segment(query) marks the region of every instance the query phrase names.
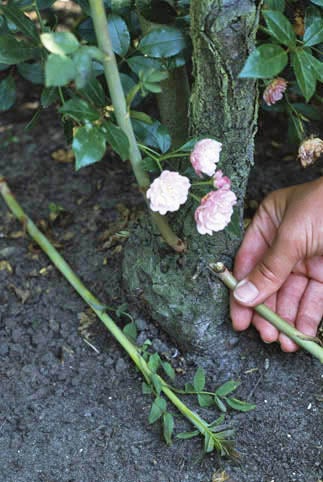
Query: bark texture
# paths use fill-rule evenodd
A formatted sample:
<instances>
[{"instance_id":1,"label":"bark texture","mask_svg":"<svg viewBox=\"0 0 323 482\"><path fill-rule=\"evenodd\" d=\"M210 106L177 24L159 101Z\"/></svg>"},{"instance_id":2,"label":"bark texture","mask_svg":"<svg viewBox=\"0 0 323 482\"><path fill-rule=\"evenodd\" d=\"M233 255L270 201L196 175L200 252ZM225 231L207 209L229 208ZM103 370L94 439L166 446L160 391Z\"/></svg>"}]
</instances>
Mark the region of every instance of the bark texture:
<instances>
[{"instance_id":1,"label":"bark texture","mask_svg":"<svg viewBox=\"0 0 323 482\"><path fill-rule=\"evenodd\" d=\"M225 231L212 236L202 236L197 233L193 216L196 205L187 204L177 215L173 223L176 233L187 240L188 250L181 256L170 251L148 220L142 219L127 244L124 259L124 281L132 298L146 306L149 313L182 348L210 352L220 348L224 340L224 331L218 328L228 317L228 294L226 289L212 277L207 268L208 262L220 259L230 266L241 237ZM254 44L258 15L256 2L249 0L192 0L191 6L194 76L194 84L190 105L191 135L213 136L223 143L222 161L220 166L233 181L233 189L239 200L240 221L242 218L242 206L250 167L253 162L254 135L256 128L256 88L253 80L238 79L238 74Z\"/></svg>"}]
</instances>

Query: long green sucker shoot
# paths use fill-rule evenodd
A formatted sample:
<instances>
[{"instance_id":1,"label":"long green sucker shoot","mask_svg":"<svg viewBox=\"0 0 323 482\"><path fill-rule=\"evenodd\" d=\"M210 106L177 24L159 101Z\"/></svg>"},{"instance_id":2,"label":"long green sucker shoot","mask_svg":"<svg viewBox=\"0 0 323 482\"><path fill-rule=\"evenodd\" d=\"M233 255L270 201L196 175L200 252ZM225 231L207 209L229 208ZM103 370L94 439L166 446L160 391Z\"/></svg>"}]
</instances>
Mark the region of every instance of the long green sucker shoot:
<instances>
[{"instance_id":1,"label":"long green sucker shoot","mask_svg":"<svg viewBox=\"0 0 323 482\"><path fill-rule=\"evenodd\" d=\"M158 420L162 419L164 437L167 443L171 444L174 427L174 419L172 414L168 411L165 396L190 423L194 426L195 430L191 432L183 432L177 435L177 438L186 439L200 435L204 436L204 451L207 453L215 450L222 455L234 454L232 447L233 430L223 424L223 415L208 423L179 399L175 392L183 394L197 394L199 406L206 407L215 406L224 414L227 410L227 406L233 409L245 412L254 408L255 406L232 397L231 393L239 386L238 382L230 381L219 387L213 392L204 391L205 381L204 370L199 367L194 377L193 383L186 385L185 390L180 390L167 383L157 372L161 368L170 380L174 380L174 372L170 364L162 360L157 353L151 354L146 350L147 346L137 347L115 323L113 319L104 310L109 307L96 298L86 287L59 253L23 210L14 197L5 179L0 176L0 192L9 209L23 225L25 230L41 248L65 278L90 307L114 337L125 350L133 361L144 377L143 392L152 394L155 398L149 416L149 422L153 423Z\"/></svg>"}]
</instances>

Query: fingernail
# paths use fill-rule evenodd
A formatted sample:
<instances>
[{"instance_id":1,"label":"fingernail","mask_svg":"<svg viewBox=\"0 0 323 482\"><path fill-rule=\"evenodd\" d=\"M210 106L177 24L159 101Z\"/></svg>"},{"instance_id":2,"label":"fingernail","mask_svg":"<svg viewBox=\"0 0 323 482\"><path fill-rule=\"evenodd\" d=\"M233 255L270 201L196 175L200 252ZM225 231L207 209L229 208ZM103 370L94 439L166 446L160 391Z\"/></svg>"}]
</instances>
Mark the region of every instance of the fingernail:
<instances>
[{"instance_id":1,"label":"fingernail","mask_svg":"<svg viewBox=\"0 0 323 482\"><path fill-rule=\"evenodd\" d=\"M237 285L233 293L236 300L242 302L246 303L250 303L254 301L260 292L258 290L254 284L247 280L241 280Z\"/></svg>"}]
</instances>

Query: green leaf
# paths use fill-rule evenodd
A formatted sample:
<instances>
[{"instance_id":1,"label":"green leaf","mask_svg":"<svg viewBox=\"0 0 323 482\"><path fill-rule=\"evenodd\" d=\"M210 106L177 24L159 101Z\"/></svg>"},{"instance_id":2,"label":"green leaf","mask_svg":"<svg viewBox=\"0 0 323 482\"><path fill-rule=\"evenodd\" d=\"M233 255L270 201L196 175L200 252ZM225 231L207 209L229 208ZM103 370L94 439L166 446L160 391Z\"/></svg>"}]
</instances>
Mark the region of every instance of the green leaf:
<instances>
[{"instance_id":1,"label":"green leaf","mask_svg":"<svg viewBox=\"0 0 323 482\"><path fill-rule=\"evenodd\" d=\"M256 405L234 398L230 397L231 398L226 398L226 401L229 406L235 410L239 411L244 412L250 411L256 408Z\"/></svg>"},{"instance_id":2,"label":"green leaf","mask_svg":"<svg viewBox=\"0 0 323 482\"><path fill-rule=\"evenodd\" d=\"M285 9L285 0L265 0L264 3L264 8L266 8L270 10L277 10L283 12Z\"/></svg>"},{"instance_id":3,"label":"green leaf","mask_svg":"<svg viewBox=\"0 0 323 482\"><path fill-rule=\"evenodd\" d=\"M310 54L303 50L298 50L294 53L292 53L291 59L297 82L297 83L307 102L312 97L315 92L316 86L316 76L312 68L310 59L309 58Z\"/></svg>"},{"instance_id":4,"label":"green leaf","mask_svg":"<svg viewBox=\"0 0 323 482\"><path fill-rule=\"evenodd\" d=\"M143 72L149 69L162 70L163 66L160 60L152 58L136 55L126 60L128 61L127 62L132 71L138 75L139 75L140 72Z\"/></svg>"},{"instance_id":5,"label":"green leaf","mask_svg":"<svg viewBox=\"0 0 323 482\"><path fill-rule=\"evenodd\" d=\"M152 83L160 82L168 78L168 72L166 71L161 71L153 69L150 69L145 72L144 71L144 76L141 78L145 81Z\"/></svg>"},{"instance_id":6,"label":"green leaf","mask_svg":"<svg viewBox=\"0 0 323 482\"><path fill-rule=\"evenodd\" d=\"M195 145L198 141L198 138L192 138L184 144L179 148L178 149L179 151L184 152L191 152L193 149Z\"/></svg>"},{"instance_id":7,"label":"green leaf","mask_svg":"<svg viewBox=\"0 0 323 482\"><path fill-rule=\"evenodd\" d=\"M151 424L155 423L158 419L162 417L162 416L166 410L167 406L165 399L161 398L162 397L157 397L154 401L151 407L150 413L148 419L149 423Z\"/></svg>"},{"instance_id":8,"label":"green leaf","mask_svg":"<svg viewBox=\"0 0 323 482\"><path fill-rule=\"evenodd\" d=\"M77 121L94 121L100 119L100 113L94 108L88 104L85 100L76 97L67 101L60 107L59 112L63 113L68 115Z\"/></svg>"},{"instance_id":9,"label":"green leaf","mask_svg":"<svg viewBox=\"0 0 323 482\"><path fill-rule=\"evenodd\" d=\"M194 438L192 437L198 436L200 432L198 430L194 430L194 431L177 433L176 438L184 440Z\"/></svg>"},{"instance_id":10,"label":"green leaf","mask_svg":"<svg viewBox=\"0 0 323 482\"><path fill-rule=\"evenodd\" d=\"M40 63L21 63L17 65L17 67L18 71L22 77L34 84L44 84L44 74L43 65Z\"/></svg>"},{"instance_id":11,"label":"green leaf","mask_svg":"<svg viewBox=\"0 0 323 482\"><path fill-rule=\"evenodd\" d=\"M40 102L42 107L45 108L49 107L51 105L57 100L58 96L58 92L57 88L51 87L45 87L42 92Z\"/></svg>"},{"instance_id":12,"label":"green leaf","mask_svg":"<svg viewBox=\"0 0 323 482\"><path fill-rule=\"evenodd\" d=\"M221 411L225 413L227 410L227 409L223 401L216 395L214 397L214 401L216 405L217 405L220 410Z\"/></svg>"},{"instance_id":13,"label":"green leaf","mask_svg":"<svg viewBox=\"0 0 323 482\"><path fill-rule=\"evenodd\" d=\"M308 27L309 28L306 28L303 40L305 42L305 46L309 47L320 43L323 42L323 19L321 18L315 18Z\"/></svg>"},{"instance_id":14,"label":"green leaf","mask_svg":"<svg viewBox=\"0 0 323 482\"><path fill-rule=\"evenodd\" d=\"M204 444L204 449L205 453L209 453L213 451L214 449L214 440L211 434L207 433L205 433Z\"/></svg>"},{"instance_id":15,"label":"green leaf","mask_svg":"<svg viewBox=\"0 0 323 482\"><path fill-rule=\"evenodd\" d=\"M7 24L6 20L4 16L0 15L0 34L1 36L10 34L10 31Z\"/></svg>"},{"instance_id":16,"label":"green leaf","mask_svg":"<svg viewBox=\"0 0 323 482\"><path fill-rule=\"evenodd\" d=\"M171 143L171 138L169 134L168 129L158 121L154 121L153 124L148 124L144 122L133 119L135 120L132 121L134 129L136 135L142 144L158 149L163 153L169 150Z\"/></svg>"},{"instance_id":17,"label":"green leaf","mask_svg":"<svg viewBox=\"0 0 323 482\"><path fill-rule=\"evenodd\" d=\"M93 20L89 17L79 24L77 31L82 40L84 40L91 44L97 43L96 42L96 37L94 29Z\"/></svg>"},{"instance_id":18,"label":"green leaf","mask_svg":"<svg viewBox=\"0 0 323 482\"><path fill-rule=\"evenodd\" d=\"M184 389L186 393L195 392L194 386L193 383L187 382L189 383L185 383Z\"/></svg>"},{"instance_id":19,"label":"green leaf","mask_svg":"<svg viewBox=\"0 0 323 482\"><path fill-rule=\"evenodd\" d=\"M142 167L143 170L147 172L155 172L159 170L159 166L157 164L155 160L147 156L143 158L141 163Z\"/></svg>"},{"instance_id":20,"label":"green leaf","mask_svg":"<svg viewBox=\"0 0 323 482\"><path fill-rule=\"evenodd\" d=\"M142 394L148 394L146 395L151 394L153 393L153 389L152 389L151 385L147 384L146 382L142 382Z\"/></svg>"},{"instance_id":21,"label":"green leaf","mask_svg":"<svg viewBox=\"0 0 323 482\"><path fill-rule=\"evenodd\" d=\"M316 58L312 55L308 53L307 52L308 60L317 79L318 80L321 82L323 82L323 62Z\"/></svg>"},{"instance_id":22,"label":"green leaf","mask_svg":"<svg viewBox=\"0 0 323 482\"><path fill-rule=\"evenodd\" d=\"M196 392L200 392L204 389L205 385L205 372L203 368L202 367L198 367L193 379L193 383L194 389Z\"/></svg>"},{"instance_id":23,"label":"green leaf","mask_svg":"<svg viewBox=\"0 0 323 482\"><path fill-rule=\"evenodd\" d=\"M174 418L172 414L168 412L166 412L163 416L163 432L164 438L168 446L172 444L172 436L174 429Z\"/></svg>"},{"instance_id":24,"label":"green leaf","mask_svg":"<svg viewBox=\"0 0 323 482\"><path fill-rule=\"evenodd\" d=\"M223 414L207 426L211 429L217 427L221 425L225 419L225 415Z\"/></svg>"},{"instance_id":25,"label":"green leaf","mask_svg":"<svg viewBox=\"0 0 323 482\"><path fill-rule=\"evenodd\" d=\"M87 84L91 76L92 72L92 60L86 48L81 48L77 50L73 57L73 61L75 66L76 75L75 73L75 85L78 90L83 89Z\"/></svg>"},{"instance_id":26,"label":"green leaf","mask_svg":"<svg viewBox=\"0 0 323 482\"><path fill-rule=\"evenodd\" d=\"M278 45L272 44L263 44L252 52L249 56L242 70L239 75L240 78L272 78L283 70L287 64L288 58L286 51Z\"/></svg>"},{"instance_id":27,"label":"green leaf","mask_svg":"<svg viewBox=\"0 0 323 482\"><path fill-rule=\"evenodd\" d=\"M240 382L231 380L227 382L226 382L216 389L215 394L220 397L226 396L236 390L240 384Z\"/></svg>"},{"instance_id":28,"label":"green leaf","mask_svg":"<svg viewBox=\"0 0 323 482\"><path fill-rule=\"evenodd\" d=\"M160 93L162 91L161 87L159 83L164 80L168 78L168 73L165 71L158 71L154 69L149 69L145 71L141 71L139 74L139 77L141 85L141 88L145 91L156 93Z\"/></svg>"},{"instance_id":29,"label":"green leaf","mask_svg":"<svg viewBox=\"0 0 323 482\"><path fill-rule=\"evenodd\" d=\"M161 361L160 357L158 353L155 353L150 356L148 364L149 369L154 373L156 373L160 365Z\"/></svg>"},{"instance_id":30,"label":"green leaf","mask_svg":"<svg viewBox=\"0 0 323 482\"><path fill-rule=\"evenodd\" d=\"M67 84L75 78L76 72L75 66L73 60L67 56L63 55L50 54L46 60L45 69L45 83L46 87L57 86L63 86Z\"/></svg>"},{"instance_id":31,"label":"green leaf","mask_svg":"<svg viewBox=\"0 0 323 482\"><path fill-rule=\"evenodd\" d=\"M138 334L136 324L133 322L126 324L125 327L123 329L123 333L133 342L135 342Z\"/></svg>"},{"instance_id":32,"label":"green leaf","mask_svg":"<svg viewBox=\"0 0 323 482\"><path fill-rule=\"evenodd\" d=\"M322 116L322 112L321 111L318 107L311 105L303 103L294 103L293 102L292 107L303 116L308 119L315 120L321 120Z\"/></svg>"},{"instance_id":33,"label":"green leaf","mask_svg":"<svg viewBox=\"0 0 323 482\"><path fill-rule=\"evenodd\" d=\"M51 7L56 0L36 0L37 5L39 9L40 10L47 9Z\"/></svg>"},{"instance_id":34,"label":"green leaf","mask_svg":"<svg viewBox=\"0 0 323 482\"><path fill-rule=\"evenodd\" d=\"M169 378L173 381L175 378L175 372L173 368L170 363L166 362L162 362L161 364L164 371Z\"/></svg>"},{"instance_id":35,"label":"green leaf","mask_svg":"<svg viewBox=\"0 0 323 482\"><path fill-rule=\"evenodd\" d=\"M6 111L10 109L15 102L16 100L16 86L14 78L11 75L0 81L0 111Z\"/></svg>"},{"instance_id":36,"label":"green leaf","mask_svg":"<svg viewBox=\"0 0 323 482\"><path fill-rule=\"evenodd\" d=\"M41 49L32 47L27 43L23 41L18 41L12 36L0 36L0 63L11 65L16 64L29 60L38 56Z\"/></svg>"},{"instance_id":37,"label":"green leaf","mask_svg":"<svg viewBox=\"0 0 323 482\"><path fill-rule=\"evenodd\" d=\"M104 129L106 133L107 140L115 152L120 156L123 161L127 160L129 157L129 143L128 139L126 135L121 128L109 121L104 123Z\"/></svg>"},{"instance_id":38,"label":"green leaf","mask_svg":"<svg viewBox=\"0 0 323 482\"><path fill-rule=\"evenodd\" d=\"M311 0L311 2L319 6L322 6L323 8L323 0Z\"/></svg>"},{"instance_id":39,"label":"green leaf","mask_svg":"<svg viewBox=\"0 0 323 482\"><path fill-rule=\"evenodd\" d=\"M296 46L296 36L292 26L288 19L279 11L270 10L262 12L263 13L268 29L272 37L287 46L293 48Z\"/></svg>"},{"instance_id":40,"label":"green leaf","mask_svg":"<svg viewBox=\"0 0 323 482\"><path fill-rule=\"evenodd\" d=\"M152 30L141 39L138 47L141 52L146 55L157 58L170 57L177 54L186 47L186 40L182 31L174 27L169 27L166 26L158 28Z\"/></svg>"},{"instance_id":41,"label":"green leaf","mask_svg":"<svg viewBox=\"0 0 323 482\"><path fill-rule=\"evenodd\" d=\"M187 50L189 53L189 49L185 49L185 50L174 56L166 58L164 62L165 69L168 71L181 67L185 65L189 57L189 55L185 54Z\"/></svg>"},{"instance_id":42,"label":"green leaf","mask_svg":"<svg viewBox=\"0 0 323 482\"><path fill-rule=\"evenodd\" d=\"M29 37L38 43L39 39L39 35L35 25L21 10L11 3L5 6L2 5L1 8L5 15L10 21L16 25L18 31Z\"/></svg>"},{"instance_id":43,"label":"green leaf","mask_svg":"<svg viewBox=\"0 0 323 482\"><path fill-rule=\"evenodd\" d=\"M288 122L288 139L291 145L296 145L303 140L305 135L304 130L303 123L299 117L299 116L294 115L292 111L289 111Z\"/></svg>"},{"instance_id":44,"label":"green leaf","mask_svg":"<svg viewBox=\"0 0 323 482\"><path fill-rule=\"evenodd\" d=\"M151 380L155 390L158 396L160 394L162 387L161 379L160 378L157 374L153 374L151 377Z\"/></svg>"},{"instance_id":45,"label":"green leaf","mask_svg":"<svg viewBox=\"0 0 323 482\"><path fill-rule=\"evenodd\" d=\"M106 146L106 142L105 137L101 130L97 126L87 125L77 129L76 133L73 139L72 148L75 155L76 161L76 170L81 168L92 164L102 159L105 152Z\"/></svg>"},{"instance_id":46,"label":"green leaf","mask_svg":"<svg viewBox=\"0 0 323 482\"><path fill-rule=\"evenodd\" d=\"M162 89L159 84L146 82L143 85L144 90L145 90L149 92L156 93L161 93L162 91Z\"/></svg>"},{"instance_id":47,"label":"green leaf","mask_svg":"<svg viewBox=\"0 0 323 482\"><path fill-rule=\"evenodd\" d=\"M74 53L78 49L80 45L76 37L72 33L68 32L52 32L50 33L45 33L41 34L40 38L42 43L48 51L54 54L61 55L66 55Z\"/></svg>"},{"instance_id":48,"label":"green leaf","mask_svg":"<svg viewBox=\"0 0 323 482\"><path fill-rule=\"evenodd\" d=\"M198 394L197 397L200 407L209 407L213 405L214 403L213 397L211 395L207 394Z\"/></svg>"},{"instance_id":49,"label":"green leaf","mask_svg":"<svg viewBox=\"0 0 323 482\"><path fill-rule=\"evenodd\" d=\"M89 102L99 107L103 107L106 105L105 98L105 93L101 83L97 79L94 75L91 75L87 83L83 88L79 90L79 93Z\"/></svg>"},{"instance_id":50,"label":"green leaf","mask_svg":"<svg viewBox=\"0 0 323 482\"><path fill-rule=\"evenodd\" d=\"M131 106L136 106L140 103L143 98L140 93L138 91L134 97L130 94L135 90L137 90L136 88L138 84L134 80L131 76L123 73L120 73L120 78L124 92L125 96L128 97L129 93L132 99L131 102ZM129 103L129 99L127 97L127 102Z\"/></svg>"},{"instance_id":51,"label":"green leaf","mask_svg":"<svg viewBox=\"0 0 323 482\"><path fill-rule=\"evenodd\" d=\"M305 11L304 26L306 31L309 28L315 19L320 19L322 18L321 11L320 9L312 5L308 7L307 7Z\"/></svg>"},{"instance_id":52,"label":"green leaf","mask_svg":"<svg viewBox=\"0 0 323 482\"><path fill-rule=\"evenodd\" d=\"M129 48L130 44L130 34L126 22L119 16L111 13L108 17L108 29L110 34L112 45L113 51L120 56L124 56L127 52Z\"/></svg>"}]
</instances>

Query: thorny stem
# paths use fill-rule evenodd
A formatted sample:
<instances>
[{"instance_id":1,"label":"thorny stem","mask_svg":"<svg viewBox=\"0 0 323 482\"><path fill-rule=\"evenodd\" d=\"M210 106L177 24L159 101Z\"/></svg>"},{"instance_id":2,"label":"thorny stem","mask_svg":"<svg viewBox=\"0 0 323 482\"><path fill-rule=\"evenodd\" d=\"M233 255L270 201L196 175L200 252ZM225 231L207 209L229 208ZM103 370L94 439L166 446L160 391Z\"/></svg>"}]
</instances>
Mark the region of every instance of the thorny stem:
<instances>
[{"instance_id":1,"label":"thorny stem","mask_svg":"<svg viewBox=\"0 0 323 482\"><path fill-rule=\"evenodd\" d=\"M105 77L108 85L116 119L119 126L128 137L129 145L129 158L135 176L141 191L144 195L150 183L149 177L142 167L142 157L136 141L135 135L133 130L121 81L115 56L112 48L112 44L107 24L107 19L104 7L103 0L89 0L91 13L99 48L103 52L104 56L102 62L104 69ZM152 218L164 239L175 251L180 252L185 251L186 245L172 230L169 225L166 218L157 213L152 213Z\"/></svg>"},{"instance_id":2,"label":"thorny stem","mask_svg":"<svg viewBox=\"0 0 323 482\"><path fill-rule=\"evenodd\" d=\"M323 349L319 344L317 338L308 336L299 331L279 316L264 304L260 304L252 308L280 331L289 337L297 344L317 358L323 363ZM210 263L209 267L216 275L229 289L233 290L238 282L230 271L220 262L215 263Z\"/></svg>"},{"instance_id":3,"label":"thorny stem","mask_svg":"<svg viewBox=\"0 0 323 482\"><path fill-rule=\"evenodd\" d=\"M149 368L147 363L141 355L137 346L130 342L119 327L115 323L111 317L104 311L105 305L98 300L86 287L64 259L32 221L26 214L16 200L11 191L4 178L0 176L0 193L11 211L22 224L31 237L42 249L56 267L77 292L90 307L110 332L125 350L143 375L148 384L152 384L152 376L155 375ZM210 429L207 422L183 403L173 392L168 386L167 382L157 374L161 386L161 390L164 394L174 405L199 431L202 435L212 437L215 449L222 454L229 454L230 449L219 433L219 437L214 433Z\"/></svg>"}]
</instances>

